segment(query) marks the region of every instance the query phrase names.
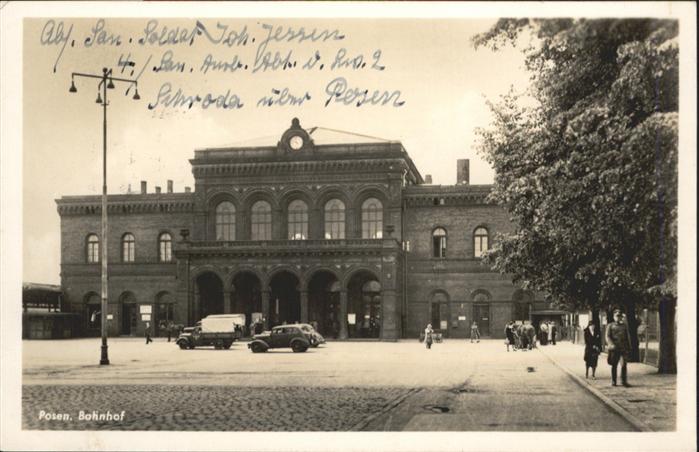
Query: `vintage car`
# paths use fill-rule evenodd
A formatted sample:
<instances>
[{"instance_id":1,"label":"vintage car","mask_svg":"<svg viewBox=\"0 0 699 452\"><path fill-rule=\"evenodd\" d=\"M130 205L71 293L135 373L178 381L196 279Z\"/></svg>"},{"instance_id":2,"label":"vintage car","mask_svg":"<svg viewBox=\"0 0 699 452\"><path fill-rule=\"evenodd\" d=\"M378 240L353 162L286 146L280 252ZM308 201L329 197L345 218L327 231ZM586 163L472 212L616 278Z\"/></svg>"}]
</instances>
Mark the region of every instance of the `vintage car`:
<instances>
[{"instance_id":1,"label":"vintage car","mask_svg":"<svg viewBox=\"0 0 699 452\"><path fill-rule=\"evenodd\" d=\"M309 340L311 347L317 347L320 345L325 343L324 337L319 333L315 329L312 325L301 323L303 324L298 324L306 336Z\"/></svg>"},{"instance_id":2,"label":"vintage car","mask_svg":"<svg viewBox=\"0 0 699 452\"><path fill-rule=\"evenodd\" d=\"M302 328L302 324L290 324L288 325L281 325L273 327L271 331L267 331L253 336L252 341L248 344L248 348L254 353L258 353L265 352L273 348L285 348L290 347L295 352L304 352L312 345L306 333Z\"/></svg>"}]
</instances>

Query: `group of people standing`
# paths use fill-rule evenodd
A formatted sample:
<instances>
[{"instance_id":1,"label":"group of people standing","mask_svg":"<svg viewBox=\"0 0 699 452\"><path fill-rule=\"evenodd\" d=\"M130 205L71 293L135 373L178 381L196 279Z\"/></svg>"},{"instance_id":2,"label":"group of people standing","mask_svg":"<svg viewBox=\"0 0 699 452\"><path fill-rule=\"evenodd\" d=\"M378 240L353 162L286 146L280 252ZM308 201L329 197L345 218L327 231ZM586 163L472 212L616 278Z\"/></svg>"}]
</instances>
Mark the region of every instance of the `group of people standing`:
<instances>
[{"instance_id":1,"label":"group of people standing","mask_svg":"<svg viewBox=\"0 0 699 452\"><path fill-rule=\"evenodd\" d=\"M557 330L557 325L553 322L548 321L540 323L538 336L534 326L530 324L517 324L513 321L509 321L505 326L504 330L506 339L505 343L509 352L511 346L514 351L521 349L530 349L536 346L537 337L540 345L556 344Z\"/></svg>"},{"instance_id":2,"label":"group of people standing","mask_svg":"<svg viewBox=\"0 0 699 452\"><path fill-rule=\"evenodd\" d=\"M556 322L546 321L541 323L539 327L539 341L541 345L548 345L549 343L552 345L556 345L557 332L557 327Z\"/></svg>"}]
</instances>

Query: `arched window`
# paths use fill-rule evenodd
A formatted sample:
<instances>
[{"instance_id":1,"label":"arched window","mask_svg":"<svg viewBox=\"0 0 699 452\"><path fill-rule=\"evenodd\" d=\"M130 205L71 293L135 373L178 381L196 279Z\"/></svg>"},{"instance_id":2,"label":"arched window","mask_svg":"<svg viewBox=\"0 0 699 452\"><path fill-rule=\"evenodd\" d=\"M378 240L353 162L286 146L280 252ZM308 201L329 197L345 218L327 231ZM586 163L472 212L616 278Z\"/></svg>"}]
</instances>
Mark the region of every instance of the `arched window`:
<instances>
[{"instance_id":1,"label":"arched window","mask_svg":"<svg viewBox=\"0 0 699 452\"><path fill-rule=\"evenodd\" d=\"M135 239L132 233L126 233L122 238L122 262L135 262Z\"/></svg>"},{"instance_id":2,"label":"arched window","mask_svg":"<svg viewBox=\"0 0 699 452\"><path fill-rule=\"evenodd\" d=\"M324 211L325 239L345 239L345 205L340 199L331 199L325 204Z\"/></svg>"},{"instance_id":3,"label":"arched window","mask_svg":"<svg viewBox=\"0 0 699 452\"><path fill-rule=\"evenodd\" d=\"M288 240L304 240L308 238L308 209L306 203L300 200L294 200L289 204L288 211Z\"/></svg>"},{"instance_id":4,"label":"arched window","mask_svg":"<svg viewBox=\"0 0 699 452\"><path fill-rule=\"evenodd\" d=\"M100 248L99 239L96 234L90 234L87 238L87 263L98 263L100 260Z\"/></svg>"},{"instance_id":5,"label":"arched window","mask_svg":"<svg viewBox=\"0 0 699 452\"><path fill-rule=\"evenodd\" d=\"M446 258L447 240L447 234L445 229L441 228L436 228L433 232L433 257L438 258Z\"/></svg>"},{"instance_id":6,"label":"arched window","mask_svg":"<svg viewBox=\"0 0 699 452\"><path fill-rule=\"evenodd\" d=\"M172 261L172 241L170 233L162 233L159 238L159 262L168 262Z\"/></svg>"},{"instance_id":7,"label":"arched window","mask_svg":"<svg viewBox=\"0 0 699 452\"><path fill-rule=\"evenodd\" d=\"M230 241L235 240L235 207L231 202L226 201L219 203L216 209L216 241Z\"/></svg>"},{"instance_id":8,"label":"arched window","mask_svg":"<svg viewBox=\"0 0 699 452\"><path fill-rule=\"evenodd\" d=\"M259 201L252 205L251 222L251 240L271 240L271 209L270 204L264 201Z\"/></svg>"},{"instance_id":9,"label":"arched window","mask_svg":"<svg viewBox=\"0 0 699 452\"><path fill-rule=\"evenodd\" d=\"M474 235L474 257L481 257L484 252L488 250L488 229L480 227L475 230Z\"/></svg>"},{"instance_id":10,"label":"arched window","mask_svg":"<svg viewBox=\"0 0 699 452\"><path fill-rule=\"evenodd\" d=\"M361 211L362 225L362 238L377 239L382 238L383 224L383 211L382 204L377 198L369 198L363 202Z\"/></svg>"}]
</instances>

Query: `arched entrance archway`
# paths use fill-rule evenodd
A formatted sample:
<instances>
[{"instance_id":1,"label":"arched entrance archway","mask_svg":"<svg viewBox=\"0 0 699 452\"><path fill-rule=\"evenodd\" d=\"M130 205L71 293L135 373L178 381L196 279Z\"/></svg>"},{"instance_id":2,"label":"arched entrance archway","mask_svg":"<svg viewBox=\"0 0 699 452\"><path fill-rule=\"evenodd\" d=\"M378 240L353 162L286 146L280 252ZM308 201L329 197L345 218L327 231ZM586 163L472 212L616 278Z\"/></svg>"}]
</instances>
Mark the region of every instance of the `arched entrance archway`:
<instances>
[{"instance_id":1,"label":"arched entrance archway","mask_svg":"<svg viewBox=\"0 0 699 452\"><path fill-rule=\"evenodd\" d=\"M244 271L236 274L232 281L233 285L231 295L231 307L232 313L244 313L246 316L246 324L248 328L253 321L253 313L258 314L260 318L263 317L261 299L261 283L258 277L253 273Z\"/></svg>"},{"instance_id":2,"label":"arched entrance archway","mask_svg":"<svg viewBox=\"0 0 699 452\"><path fill-rule=\"evenodd\" d=\"M318 329L321 334L327 337L338 338L340 327L339 319L340 311L340 292L341 286L337 278L332 272L326 271L317 271L311 278L308 285L309 315L309 322L317 324Z\"/></svg>"},{"instance_id":3,"label":"arched entrance archway","mask_svg":"<svg viewBox=\"0 0 699 452\"><path fill-rule=\"evenodd\" d=\"M287 323L294 323L300 321L300 298L298 289L299 281L297 277L291 272L283 271L274 276L270 282L270 302L268 318L272 326Z\"/></svg>"},{"instance_id":4,"label":"arched entrance archway","mask_svg":"<svg viewBox=\"0 0 699 452\"><path fill-rule=\"evenodd\" d=\"M381 334L382 316L381 302L382 298L381 293L381 285L375 275L367 271L361 271L352 276L348 284L348 318L353 319L354 323L349 322L348 329L349 337L354 338L380 338Z\"/></svg>"},{"instance_id":5,"label":"arched entrance archway","mask_svg":"<svg viewBox=\"0 0 699 452\"><path fill-rule=\"evenodd\" d=\"M196 278L196 293L199 309L199 315L194 320L195 322L211 314L220 314L224 313L224 305L223 284L220 278L215 274L211 272L206 272Z\"/></svg>"}]
</instances>

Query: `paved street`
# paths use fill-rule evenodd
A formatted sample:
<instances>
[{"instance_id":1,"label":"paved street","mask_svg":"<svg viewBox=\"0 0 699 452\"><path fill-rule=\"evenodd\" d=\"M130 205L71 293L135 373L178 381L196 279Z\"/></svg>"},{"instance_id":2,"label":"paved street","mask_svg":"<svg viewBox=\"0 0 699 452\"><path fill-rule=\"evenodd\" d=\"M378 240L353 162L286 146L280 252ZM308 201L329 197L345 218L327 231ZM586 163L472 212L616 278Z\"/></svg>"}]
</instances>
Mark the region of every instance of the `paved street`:
<instances>
[{"instance_id":1,"label":"paved street","mask_svg":"<svg viewBox=\"0 0 699 452\"><path fill-rule=\"evenodd\" d=\"M23 427L30 429L211 430L346 431L350 430L559 431L633 431L635 427L581 387L540 351L506 352L502 340L486 340L476 345L462 340L448 340L428 351L417 340L394 343L368 342L333 342L299 355L285 350L252 355L243 344L235 344L231 350L182 350L160 339L146 347L140 339L110 339L110 366L99 366L99 339L23 342ZM78 420L79 412L124 413L124 420ZM46 420L47 413L67 413L68 420Z\"/></svg>"}]
</instances>

